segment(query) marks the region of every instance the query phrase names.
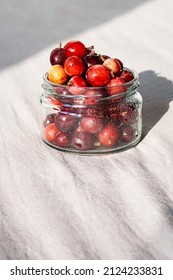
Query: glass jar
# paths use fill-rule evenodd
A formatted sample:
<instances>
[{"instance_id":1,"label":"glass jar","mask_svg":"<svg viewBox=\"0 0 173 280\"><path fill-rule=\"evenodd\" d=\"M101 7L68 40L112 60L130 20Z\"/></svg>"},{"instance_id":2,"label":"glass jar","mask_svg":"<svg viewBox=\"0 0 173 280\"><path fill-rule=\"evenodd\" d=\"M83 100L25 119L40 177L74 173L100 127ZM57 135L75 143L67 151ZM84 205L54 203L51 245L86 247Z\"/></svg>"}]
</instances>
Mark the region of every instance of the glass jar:
<instances>
[{"instance_id":1,"label":"glass jar","mask_svg":"<svg viewBox=\"0 0 173 280\"><path fill-rule=\"evenodd\" d=\"M41 137L44 142L50 146L60 151L82 154L99 154L120 151L135 146L140 140L142 132L142 98L140 94L137 90L139 85L138 76L136 72L126 68L132 72L134 76L133 80L122 85L117 85L113 87L74 87L66 85L58 85L51 82L47 79L47 72L43 78L43 83L42 87L44 91L40 99L41 105Z\"/></svg>"}]
</instances>

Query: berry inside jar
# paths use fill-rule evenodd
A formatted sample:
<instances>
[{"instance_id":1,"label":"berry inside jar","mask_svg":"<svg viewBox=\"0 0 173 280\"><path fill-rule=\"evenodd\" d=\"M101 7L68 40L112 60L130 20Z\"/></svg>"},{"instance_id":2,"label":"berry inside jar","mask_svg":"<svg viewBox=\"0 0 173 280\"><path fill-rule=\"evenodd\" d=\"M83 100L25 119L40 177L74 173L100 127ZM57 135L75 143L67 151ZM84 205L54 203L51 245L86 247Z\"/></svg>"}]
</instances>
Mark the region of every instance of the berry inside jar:
<instances>
[{"instance_id":1,"label":"berry inside jar","mask_svg":"<svg viewBox=\"0 0 173 280\"><path fill-rule=\"evenodd\" d=\"M141 115L142 107L142 96L137 92L138 84L138 76L136 72L124 66L122 61L118 58L113 58L105 54L100 54L95 51L94 47L86 47L81 41L69 41L63 48L61 44L50 53L50 61L51 65L44 77L43 87L44 92L41 98L42 110L41 132L43 141L52 147L63 151L84 154L92 154L112 152L128 148L135 145L140 141L142 130L142 119Z\"/></svg>"}]
</instances>

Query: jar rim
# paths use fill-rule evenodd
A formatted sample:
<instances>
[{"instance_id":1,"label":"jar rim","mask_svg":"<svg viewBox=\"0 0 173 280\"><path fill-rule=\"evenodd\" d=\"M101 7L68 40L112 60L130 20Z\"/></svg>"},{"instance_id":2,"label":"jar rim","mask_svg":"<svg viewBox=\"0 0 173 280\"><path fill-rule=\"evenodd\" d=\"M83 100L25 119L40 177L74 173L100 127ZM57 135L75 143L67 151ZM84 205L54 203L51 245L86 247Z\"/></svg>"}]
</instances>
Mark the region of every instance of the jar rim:
<instances>
[{"instance_id":1,"label":"jar rim","mask_svg":"<svg viewBox=\"0 0 173 280\"><path fill-rule=\"evenodd\" d=\"M52 96L57 97L62 97L62 92L66 90L68 90L72 92L76 90L83 92L93 90L91 91L95 91L94 97L101 97L104 99L108 99L114 97L120 97L118 96L133 94L139 86L139 82L138 81L139 77L138 73L134 70L129 68L124 67L123 70L131 71L134 77L132 81L126 82L123 84L127 90L121 92L117 94L104 97L103 96L100 92L102 92L105 90L107 91L115 89L121 86L122 88L122 84L119 84L112 86L92 87L94 86L80 87L71 86L66 84L59 84L51 82L48 79L48 73L46 72L43 76L43 78L44 84L42 84L42 88L47 92L48 91ZM63 97L72 99L89 98L92 96L85 96L81 93L82 94L67 94ZM61 93L56 92L58 88Z\"/></svg>"}]
</instances>

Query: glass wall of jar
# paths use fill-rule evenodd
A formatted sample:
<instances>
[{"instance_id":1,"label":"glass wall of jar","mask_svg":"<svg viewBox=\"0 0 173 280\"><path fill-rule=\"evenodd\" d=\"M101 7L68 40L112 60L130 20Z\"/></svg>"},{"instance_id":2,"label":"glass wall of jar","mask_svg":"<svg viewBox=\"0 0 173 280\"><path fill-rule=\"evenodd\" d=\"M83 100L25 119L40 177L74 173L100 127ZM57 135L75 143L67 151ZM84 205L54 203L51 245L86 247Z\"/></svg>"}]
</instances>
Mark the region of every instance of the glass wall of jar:
<instances>
[{"instance_id":1,"label":"glass wall of jar","mask_svg":"<svg viewBox=\"0 0 173 280\"><path fill-rule=\"evenodd\" d=\"M140 94L137 90L139 85L137 72L130 70L134 74L134 79L127 83L118 85L111 87L74 87L66 85L58 85L50 82L47 78L47 74L44 75L42 87L44 91L40 99L41 105L41 136L44 142L57 150L82 154L99 154L120 151L134 146L140 141L142 132L142 98Z\"/></svg>"}]
</instances>

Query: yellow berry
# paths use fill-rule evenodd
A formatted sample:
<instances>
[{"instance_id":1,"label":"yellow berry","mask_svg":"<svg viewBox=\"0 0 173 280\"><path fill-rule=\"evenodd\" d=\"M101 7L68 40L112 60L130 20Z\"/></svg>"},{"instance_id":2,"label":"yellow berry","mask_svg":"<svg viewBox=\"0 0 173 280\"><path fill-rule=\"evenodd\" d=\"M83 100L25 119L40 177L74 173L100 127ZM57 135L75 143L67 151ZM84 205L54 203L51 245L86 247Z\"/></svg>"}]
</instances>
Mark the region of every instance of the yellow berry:
<instances>
[{"instance_id":1,"label":"yellow berry","mask_svg":"<svg viewBox=\"0 0 173 280\"><path fill-rule=\"evenodd\" d=\"M52 65L48 71L48 80L51 82L58 84L63 84L67 82L68 78L68 76L64 70L63 66L61 65L53 65L53 67Z\"/></svg>"}]
</instances>

